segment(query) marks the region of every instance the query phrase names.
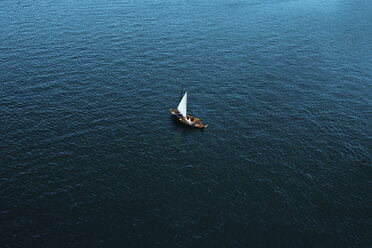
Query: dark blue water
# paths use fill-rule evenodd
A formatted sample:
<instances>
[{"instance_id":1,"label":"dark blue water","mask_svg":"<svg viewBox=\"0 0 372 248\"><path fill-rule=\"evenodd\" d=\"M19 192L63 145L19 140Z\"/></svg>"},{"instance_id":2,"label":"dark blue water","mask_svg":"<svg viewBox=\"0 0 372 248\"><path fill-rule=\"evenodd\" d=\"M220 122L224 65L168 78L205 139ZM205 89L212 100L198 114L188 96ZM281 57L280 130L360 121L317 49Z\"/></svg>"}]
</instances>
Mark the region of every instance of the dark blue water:
<instances>
[{"instance_id":1,"label":"dark blue water","mask_svg":"<svg viewBox=\"0 0 372 248\"><path fill-rule=\"evenodd\" d=\"M1 0L0 8L0 247L370 247L372 243L372 172L371 155L372 81L372 2L368 0L283 0L151 1L88 0L74 1L29 0L21 1ZM209 127L203 130L187 128L170 117L169 109L177 104L182 83L189 92L189 111Z\"/></svg>"}]
</instances>

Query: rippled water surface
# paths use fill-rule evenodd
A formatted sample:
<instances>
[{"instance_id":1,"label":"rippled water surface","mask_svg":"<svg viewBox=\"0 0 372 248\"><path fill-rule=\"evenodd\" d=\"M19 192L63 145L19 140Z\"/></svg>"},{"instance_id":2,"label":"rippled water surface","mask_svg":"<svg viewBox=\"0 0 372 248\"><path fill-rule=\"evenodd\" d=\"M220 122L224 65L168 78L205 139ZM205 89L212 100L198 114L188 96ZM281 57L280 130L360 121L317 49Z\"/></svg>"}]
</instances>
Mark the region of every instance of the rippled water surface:
<instances>
[{"instance_id":1,"label":"rippled water surface","mask_svg":"<svg viewBox=\"0 0 372 248\"><path fill-rule=\"evenodd\" d=\"M21 1L1 0L0 8L0 247L313 247L371 247L372 203L371 127L372 103L372 2L367 0L278 0L156 1L87 0L73 1L29 0ZM210 126L203 130L187 128L170 117L169 108L177 106L181 84L189 91L189 111Z\"/></svg>"}]
</instances>

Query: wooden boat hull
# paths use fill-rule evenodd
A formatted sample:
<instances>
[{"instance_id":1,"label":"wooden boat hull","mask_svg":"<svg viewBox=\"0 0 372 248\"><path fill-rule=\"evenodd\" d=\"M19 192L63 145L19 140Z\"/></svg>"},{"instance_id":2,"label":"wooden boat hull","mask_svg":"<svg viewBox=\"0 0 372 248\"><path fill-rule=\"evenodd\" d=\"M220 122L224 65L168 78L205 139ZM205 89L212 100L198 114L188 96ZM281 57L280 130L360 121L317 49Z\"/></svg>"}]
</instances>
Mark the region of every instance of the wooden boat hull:
<instances>
[{"instance_id":1,"label":"wooden boat hull","mask_svg":"<svg viewBox=\"0 0 372 248\"><path fill-rule=\"evenodd\" d=\"M191 120L193 124L190 123L186 121L184 117L181 115L179 111L172 109L170 109L171 114L175 117L181 122L191 127L202 128L204 128L208 126L203 124L198 119L188 114L187 115L188 118L191 119Z\"/></svg>"}]
</instances>

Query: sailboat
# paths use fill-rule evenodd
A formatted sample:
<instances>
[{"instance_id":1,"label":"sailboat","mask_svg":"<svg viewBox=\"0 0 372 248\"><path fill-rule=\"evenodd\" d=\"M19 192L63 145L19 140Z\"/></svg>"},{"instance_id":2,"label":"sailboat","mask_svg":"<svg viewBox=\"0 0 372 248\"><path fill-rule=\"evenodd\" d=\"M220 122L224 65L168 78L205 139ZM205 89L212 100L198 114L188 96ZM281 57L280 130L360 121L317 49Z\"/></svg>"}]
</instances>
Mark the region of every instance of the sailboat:
<instances>
[{"instance_id":1,"label":"sailboat","mask_svg":"<svg viewBox=\"0 0 372 248\"><path fill-rule=\"evenodd\" d=\"M198 118L196 118L188 114L187 113L187 90L181 99L177 107L177 110L173 109L170 109L171 114L175 117L181 122L189 126L199 128L204 128L208 126L201 123ZM182 88L181 90L181 97L182 95Z\"/></svg>"}]
</instances>

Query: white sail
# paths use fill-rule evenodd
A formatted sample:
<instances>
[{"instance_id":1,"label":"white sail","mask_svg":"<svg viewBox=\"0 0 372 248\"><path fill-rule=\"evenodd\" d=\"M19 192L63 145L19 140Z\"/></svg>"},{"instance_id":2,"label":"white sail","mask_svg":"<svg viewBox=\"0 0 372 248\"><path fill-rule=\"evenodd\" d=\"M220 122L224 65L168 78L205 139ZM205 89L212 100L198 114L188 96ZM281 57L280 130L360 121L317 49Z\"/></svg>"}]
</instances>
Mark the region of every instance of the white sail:
<instances>
[{"instance_id":1,"label":"white sail","mask_svg":"<svg viewBox=\"0 0 372 248\"><path fill-rule=\"evenodd\" d=\"M180 113L186 118L187 110L187 90L180 102L177 108Z\"/></svg>"}]
</instances>

